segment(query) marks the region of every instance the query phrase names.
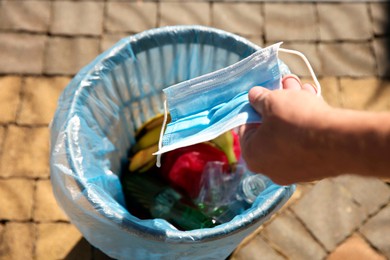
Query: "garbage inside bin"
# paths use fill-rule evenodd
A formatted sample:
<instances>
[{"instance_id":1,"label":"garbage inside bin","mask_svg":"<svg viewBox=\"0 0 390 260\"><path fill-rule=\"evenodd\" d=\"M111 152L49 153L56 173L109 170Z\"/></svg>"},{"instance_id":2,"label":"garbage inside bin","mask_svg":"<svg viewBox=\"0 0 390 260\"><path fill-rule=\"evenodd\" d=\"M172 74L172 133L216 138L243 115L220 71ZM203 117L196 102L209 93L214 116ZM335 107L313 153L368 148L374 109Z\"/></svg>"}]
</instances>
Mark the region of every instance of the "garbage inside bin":
<instances>
[{"instance_id":1,"label":"garbage inside bin","mask_svg":"<svg viewBox=\"0 0 390 260\"><path fill-rule=\"evenodd\" d=\"M137 130L147 121L163 111L163 98L162 89L175 84L231 65L255 52L259 47L243 38L221 30L198 26L176 26L155 29L125 38L100 55L76 75L62 93L51 127L51 144L50 157L51 181L56 199L71 221L91 244L113 258L120 259L225 259L245 237L255 230L287 201L294 190L294 186L279 186L272 183L256 198L251 207L228 222L211 228L205 228L186 231L179 230L168 222L160 218L141 219L129 213L125 206L125 200L120 181L121 170L128 164L128 150L135 146ZM278 61L281 74L290 73L284 62Z\"/></svg>"},{"instance_id":2,"label":"garbage inside bin","mask_svg":"<svg viewBox=\"0 0 390 260\"><path fill-rule=\"evenodd\" d=\"M180 230L190 230L215 227L214 226L221 224L211 216L206 215L201 209L197 207L189 197L175 189L171 187L160 178L157 173L150 172L146 173L134 173L124 174L122 183L128 209L133 215L142 219L155 218L160 218L166 220Z\"/></svg>"},{"instance_id":3,"label":"garbage inside bin","mask_svg":"<svg viewBox=\"0 0 390 260\"><path fill-rule=\"evenodd\" d=\"M152 154L157 150L158 136L164 126L160 114L143 124L136 134L136 142L131 150L128 170L121 173L121 182L126 202L126 206L130 213L141 219L160 218L165 219L179 229L184 230L189 230L214 227L219 224L226 223L251 206L255 199L266 187L264 179L257 179L249 175L242 162L238 163L240 156L240 147L237 134L231 130L210 141L181 148L165 153L162 158L162 167L153 167L157 160Z\"/></svg>"},{"instance_id":4,"label":"garbage inside bin","mask_svg":"<svg viewBox=\"0 0 390 260\"><path fill-rule=\"evenodd\" d=\"M186 147L164 154L163 159L163 168L154 167L156 159L153 153L157 151L157 145L163 124L160 114L143 124L137 132L136 137L136 142L132 148L129 157L129 167L121 173L121 182L126 202L126 206L131 214L142 219L159 218L165 219L179 229L184 230L189 230L213 227L220 223L211 215L207 215L197 206L193 200L198 194L201 187L200 184L205 165L210 161L218 162L224 164L226 169L229 165L234 166L237 161L236 155L234 154L233 133L229 132L216 139L209 142ZM222 143L226 139L230 139L231 143ZM228 163L227 155L229 153L231 162ZM224 138L228 136L231 138Z\"/></svg>"},{"instance_id":5,"label":"garbage inside bin","mask_svg":"<svg viewBox=\"0 0 390 260\"><path fill-rule=\"evenodd\" d=\"M225 223L231 220L236 216L242 213L250 207L256 199L267 187L272 184L269 178L259 173L252 173L246 168L244 163L240 163L235 165L234 169L229 172L225 171L222 163L213 161L208 163L205 168L201 180L200 191L196 201L198 205L207 216L212 216L215 221L219 223Z\"/></svg>"}]
</instances>

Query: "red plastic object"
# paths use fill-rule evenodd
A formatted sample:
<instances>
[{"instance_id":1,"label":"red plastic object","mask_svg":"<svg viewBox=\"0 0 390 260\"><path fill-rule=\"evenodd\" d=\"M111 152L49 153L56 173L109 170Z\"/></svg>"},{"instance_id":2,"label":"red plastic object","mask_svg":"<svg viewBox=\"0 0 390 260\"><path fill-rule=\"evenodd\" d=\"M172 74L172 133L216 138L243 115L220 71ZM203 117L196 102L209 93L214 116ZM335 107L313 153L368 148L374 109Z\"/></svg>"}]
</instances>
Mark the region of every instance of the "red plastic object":
<instances>
[{"instance_id":1,"label":"red plastic object","mask_svg":"<svg viewBox=\"0 0 390 260\"><path fill-rule=\"evenodd\" d=\"M169 181L171 185L179 188L186 192L191 198L195 198L198 196L200 188L200 182L204 167L210 161L222 161L226 166L226 171L228 168L228 161L226 155L219 149L207 143L201 143L177 149L163 155L162 160L162 174Z\"/></svg>"}]
</instances>

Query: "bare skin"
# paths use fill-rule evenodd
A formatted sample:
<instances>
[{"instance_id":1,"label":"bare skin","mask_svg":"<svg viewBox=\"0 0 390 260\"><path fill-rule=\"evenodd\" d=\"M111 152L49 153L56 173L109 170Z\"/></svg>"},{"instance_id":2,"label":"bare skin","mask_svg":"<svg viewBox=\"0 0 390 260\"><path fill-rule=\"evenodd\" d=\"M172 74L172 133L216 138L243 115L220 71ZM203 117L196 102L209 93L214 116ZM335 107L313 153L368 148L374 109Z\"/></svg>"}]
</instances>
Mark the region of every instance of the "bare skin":
<instances>
[{"instance_id":1,"label":"bare skin","mask_svg":"<svg viewBox=\"0 0 390 260\"><path fill-rule=\"evenodd\" d=\"M306 182L339 175L345 173L352 173L361 175L381 177L390 177L390 112L377 112L355 111L330 107L323 99L313 95L315 88L309 84L302 84L297 76L289 75L282 80L284 90L271 91L260 87L253 87L249 93L249 99L252 106L263 118L262 124L245 125L240 128L240 138L243 157L252 171L262 173L268 176L276 183L284 185L300 182Z\"/></svg>"}]
</instances>

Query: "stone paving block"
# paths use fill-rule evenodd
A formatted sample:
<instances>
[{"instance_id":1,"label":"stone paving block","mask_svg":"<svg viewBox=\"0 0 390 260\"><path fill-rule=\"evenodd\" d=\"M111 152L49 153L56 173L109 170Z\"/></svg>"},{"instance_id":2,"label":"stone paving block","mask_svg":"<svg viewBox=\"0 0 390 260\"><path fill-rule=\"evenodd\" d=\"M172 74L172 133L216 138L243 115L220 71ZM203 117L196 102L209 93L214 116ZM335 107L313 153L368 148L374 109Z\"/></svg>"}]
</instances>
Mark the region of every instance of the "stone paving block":
<instances>
[{"instance_id":1,"label":"stone paving block","mask_svg":"<svg viewBox=\"0 0 390 260\"><path fill-rule=\"evenodd\" d=\"M1 150L2 152L3 151L2 146L4 141L6 130L6 128L1 126L0 127L0 146ZM1 158L1 153L0 151L0 156Z\"/></svg>"},{"instance_id":2,"label":"stone paving block","mask_svg":"<svg viewBox=\"0 0 390 260\"><path fill-rule=\"evenodd\" d=\"M202 2L168 2L166 3L160 3L160 15L159 26L178 25L201 25L210 26L210 4Z\"/></svg>"},{"instance_id":3,"label":"stone paving block","mask_svg":"<svg viewBox=\"0 0 390 260\"><path fill-rule=\"evenodd\" d=\"M103 22L104 2L99 2L57 1L53 1L53 15L52 21L50 27L50 31L52 34L77 35L93 35L98 36L102 33L103 29Z\"/></svg>"},{"instance_id":4,"label":"stone paving block","mask_svg":"<svg viewBox=\"0 0 390 260\"><path fill-rule=\"evenodd\" d=\"M0 179L0 220L29 220L32 215L33 204L34 182L33 180L19 179Z\"/></svg>"},{"instance_id":5,"label":"stone paving block","mask_svg":"<svg viewBox=\"0 0 390 260\"><path fill-rule=\"evenodd\" d=\"M104 23L106 30L110 32L138 32L153 28L157 26L157 3L151 2L124 2L118 1L120 2L111 2L107 3L107 12L106 17Z\"/></svg>"},{"instance_id":6,"label":"stone paving block","mask_svg":"<svg viewBox=\"0 0 390 260\"><path fill-rule=\"evenodd\" d=\"M286 259L283 257L270 246L262 237L258 235L253 238L248 244L241 248L232 255L231 260L256 260L262 258L260 259L275 260L281 260Z\"/></svg>"},{"instance_id":7,"label":"stone paving block","mask_svg":"<svg viewBox=\"0 0 390 260\"><path fill-rule=\"evenodd\" d=\"M0 29L11 30L23 30L35 32L47 32L49 27L50 19L50 1L2 1L0 4Z\"/></svg>"},{"instance_id":8,"label":"stone paving block","mask_svg":"<svg viewBox=\"0 0 390 260\"><path fill-rule=\"evenodd\" d=\"M91 259L91 249L89 245L82 241L82 236L78 230L72 224L64 223L42 223L37 225L36 257L36 259ZM69 256L74 254L74 250L77 250L78 253L77 258L66 258ZM80 246L80 242L81 244L81 249Z\"/></svg>"},{"instance_id":9,"label":"stone paving block","mask_svg":"<svg viewBox=\"0 0 390 260\"><path fill-rule=\"evenodd\" d=\"M366 215L370 215L376 212L390 201L390 187L382 181L376 178L363 177L359 176L351 175L344 175L336 177L333 181L341 185L350 192L353 198L361 207L365 212Z\"/></svg>"},{"instance_id":10,"label":"stone paving block","mask_svg":"<svg viewBox=\"0 0 390 260\"><path fill-rule=\"evenodd\" d=\"M341 92L338 79L334 77L325 77L320 79L319 80L319 81L321 85L322 92L322 96L326 102L330 105L334 107L341 107Z\"/></svg>"},{"instance_id":11,"label":"stone paving block","mask_svg":"<svg viewBox=\"0 0 390 260\"><path fill-rule=\"evenodd\" d=\"M38 74L42 73L43 67L43 59L46 39L47 37L43 35L39 35L23 33L0 33L0 74L13 73Z\"/></svg>"},{"instance_id":12,"label":"stone paving block","mask_svg":"<svg viewBox=\"0 0 390 260\"><path fill-rule=\"evenodd\" d=\"M262 4L258 3L223 3L214 3L212 10L212 25L217 28L242 35L263 35L263 27Z\"/></svg>"},{"instance_id":13,"label":"stone paving block","mask_svg":"<svg viewBox=\"0 0 390 260\"><path fill-rule=\"evenodd\" d=\"M372 38L372 28L371 21L368 10L368 5L365 3L318 3L317 8L318 8L319 30L320 40L329 40L333 41L346 40L366 40Z\"/></svg>"},{"instance_id":14,"label":"stone paving block","mask_svg":"<svg viewBox=\"0 0 390 260\"><path fill-rule=\"evenodd\" d=\"M375 59L372 53L371 47L369 43L356 43L345 42L341 43L319 43L319 54L322 66L322 76L342 76L361 77L376 75L376 68Z\"/></svg>"},{"instance_id":15,"label":"stone paving block","mask_svg":"<svg viewBox=\"0 0 390 260\"><path fill-rule=\"evenodd\" d=\"M66 215L62 210L57 203L53 193L51 184L49 180L37 180L36 186L35 205L33 215L34 220L39 222L56 221L70 221Z\"/></svg>"},{"instance_id":16,"label":"stone paving block","mask_svg":"<svg viewBox=\"0 0 390 260\"><path fill-rule=\"evenodd\" d=\"M302 224L291 212L287 210L282 213L263 229L262 234L271 245L291 259L323 259L326 254L325 250L317 243Z\"/></svg>"},{"instance_id":17,"label":"stone paving block","mask_svg":"<svg viewBox=\"0 0 390 260\"><path fill-rule=\"evenodd\" d=\"M374 247L378 249L389 259L390 257L390 205L388 205L378 213L368 220L360 229L360 231L364 236Z\"/></svg>"},{"instance_id":18,"label":"stone paving block","mask_svg":"<svg viewBox=\"0 0 390 260\"><path fill-rule=\"evenodd\" d=\"M280 212L281 212L290 207L295 203L311 189L315 185L312 183L300 183L296 184L296 189L295 191L287 202L283 205L279 211ZM277 217L276 215L275 217Z\"/></svg>"},{"instance_id":19,"label":"stone paving block","mask_svg":"<svg viewBox=\"0 0 390 260\"><path fill-rule=\"evenodd\" d=\"M390 44L390 38L375 38L373 41L373 46L377 67L377 75L381 76L382 77L390 78L390 50L389 52Z\"/></svg>"},{"instance_id":20,"label":"stone paving block","mask_svg":"<svg viewBox=\"0 0 390 260\"><path fill-rule=\"evenodd\" d=\"M34 245L35 233L35 228L33 223L27 223L7 222L4 227L3 241L0 245L0 259L3 260L9 259L16 260L34 259L33 256Z\"/></svg>"},{"instance_id":21,"label":"stone paving block","mask_svg":"<svg viewBox=\"0 0 390 260\"><path fill-rule=\"evenodd\" d=\"M390 8L390 4L386 3L377 3L373 2L369 4L372 19L373 31L375 35L380 35L389 34L390 32L388 26L389 21L388 20L388 16Z\"/></svg>"},{"instance_id":22,"label":"stone paving block","mask_svg":"<svg viewBox=\"0 0 390 260\"><path fill-rule=\"evenodd\" d=\"M19 99L22 79L20 77L10 76L6 76L4 77L0 77L0 123L4 123L15 122L17 112L20 100Z\"/></svg>"},{"instance_id":23,"label":"stone paving block","mask_svg":"<svg viewBox=\"0 0 390 260\"><path fill-rule=\"evenodd\" d=\"M310 231L325 247L328 251L332 251L335 247L347 237L352 234L355 229L359 227L359 226L366 217L363 210L354 201L350 194L329 179L324 179L316 184L305 196L292 206L292 209Z\"/></svg>"},{"instance_id":24,"label":"stone paving block","mask_svg":"<svg viewBox=\"0 0 390 260\"><path fill-rule=\"evenodd\" d=\"M130 34L122 33L112 33L108 34L103 34L101 42L100 51L102 52L108 49L114 45L116 43L123 38L130 36Z\"/></svg>"},{"instance_id":25,"label":"stone paving block","mask_svg":"<svg viewBox=\"0 0 390 260\"><path fill-rule=\"evenodd\" d=\"M317 47L315 43L286 43L281 46L283 48L295 50L302 52L306 57L309 61L314 71L317 76L321 75L321 65L318 52ZM306 65L302 59L296 55L280 52L279 53L279 58L286 63L286 65L290 68L291 72L301 77L307 77L311 75Z\"/></svg>"},{"instance_id":26,"label":"stone paving block","mask_svg":"<svg viewBox=\"0 0 390 260\"><path fill-rule=\"evenodd\" d=\"M70 77L27 77L23 89L21 110L16 121L21 124L28 124L32 125L37 124L49 124L53 117L57 106L58 99L62 91L70 81Z\"/></svg>"},{"instance_id":27,"label":"stone paving block","mask_svg":"<svg viewBox=\"0 0 390 260\"><path fill-rule=\"evenodd\" d=\"M79 38L51 37L48 43L45 59L45 72L49 74L72 75L76 73L83 67L91 62L99 53L99 47L100 43L98 39L78 37Z\"/></svg>"},{"instance_id":28,"label":"stone paving block","mask_svg":"<svg viewBox=\"0 0 390 260\"><path fill-rule=\"evenodd\" d=\"M340 245L328 256L327 260L339 260L352 259L357 260L361 259L362 260L366 259L375 260L385 260L386 258L381 254L377 253L359 234L354 234L344 242Z\"/></svg>"},{"instance_id":29,"label":"stone paving block","mask_svg":"<svg viewBox=\"0 0 390 260\"><path fill-rule=\"evenodd\" d=\"M297 40L318 40L318 33L317 18L315 6L313 3L265 3L264 7L265 13L265 36L267 42Z\"/></svg>"},{"instance_id":30,"label":"stone paving block","mask_svg":"<svg viewBox=\"0 0 390 260\"><path fill-rule=\"evenodd\" d=\"M8 128L6 138L3 145L3 148L5 152L0 159L0 177L8 177L47 178L49 175L49 129L45 127L32 128L28 127L21 127L10 125Z\"/></svg>"},{"instance_id":31,"label":"stone paving block","mask_svg":"<svg viewBox=\"0 0 390 260\"><path fill-rule=\"evenodd\" d=\"M381 111L390 110L390 82L386 81L381 81L376 78L371 77L367 78L359 79L340 78L341 98L343 107L352 109L367 110Z\"/></svg>"}]
</instances>

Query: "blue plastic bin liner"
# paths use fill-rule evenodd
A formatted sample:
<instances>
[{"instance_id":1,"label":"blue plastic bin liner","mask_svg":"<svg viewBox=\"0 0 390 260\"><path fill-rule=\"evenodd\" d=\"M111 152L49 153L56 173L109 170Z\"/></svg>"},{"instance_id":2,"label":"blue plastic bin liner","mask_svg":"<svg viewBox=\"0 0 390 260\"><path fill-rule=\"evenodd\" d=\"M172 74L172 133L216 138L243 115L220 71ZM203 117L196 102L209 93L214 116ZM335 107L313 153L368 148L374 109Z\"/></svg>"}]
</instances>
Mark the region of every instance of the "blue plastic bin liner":
<instances>
[{"instance_id":1,"label":"blue plastic bin liner","mask_svg":"<svg viewBox=\"0 0 390 260\"><path fill-rule=\"evenodd\" d=\"M72 222L89 242L111 257L118 259L225 259L245 237L255 230L287 201L294 190L294 186L285 186L271 185L256 200L252 207L229 222L212 228L188 231L180 231L163 219L141 220L129 213L126 209L119 177L122 165L126 162L129 148L135 143L134 134L141 124L163 110L163 98L162 89L169 86L230 65L246 57L260 48L242 37L209 27L193 26L176 26L155 29L125 38L99 56L76 75L62 93L51 127L51 146L50 157L51 179L55 197ZM281 70L288 73L288 68L280 61Z\"/></svg>"}]
</instances>

